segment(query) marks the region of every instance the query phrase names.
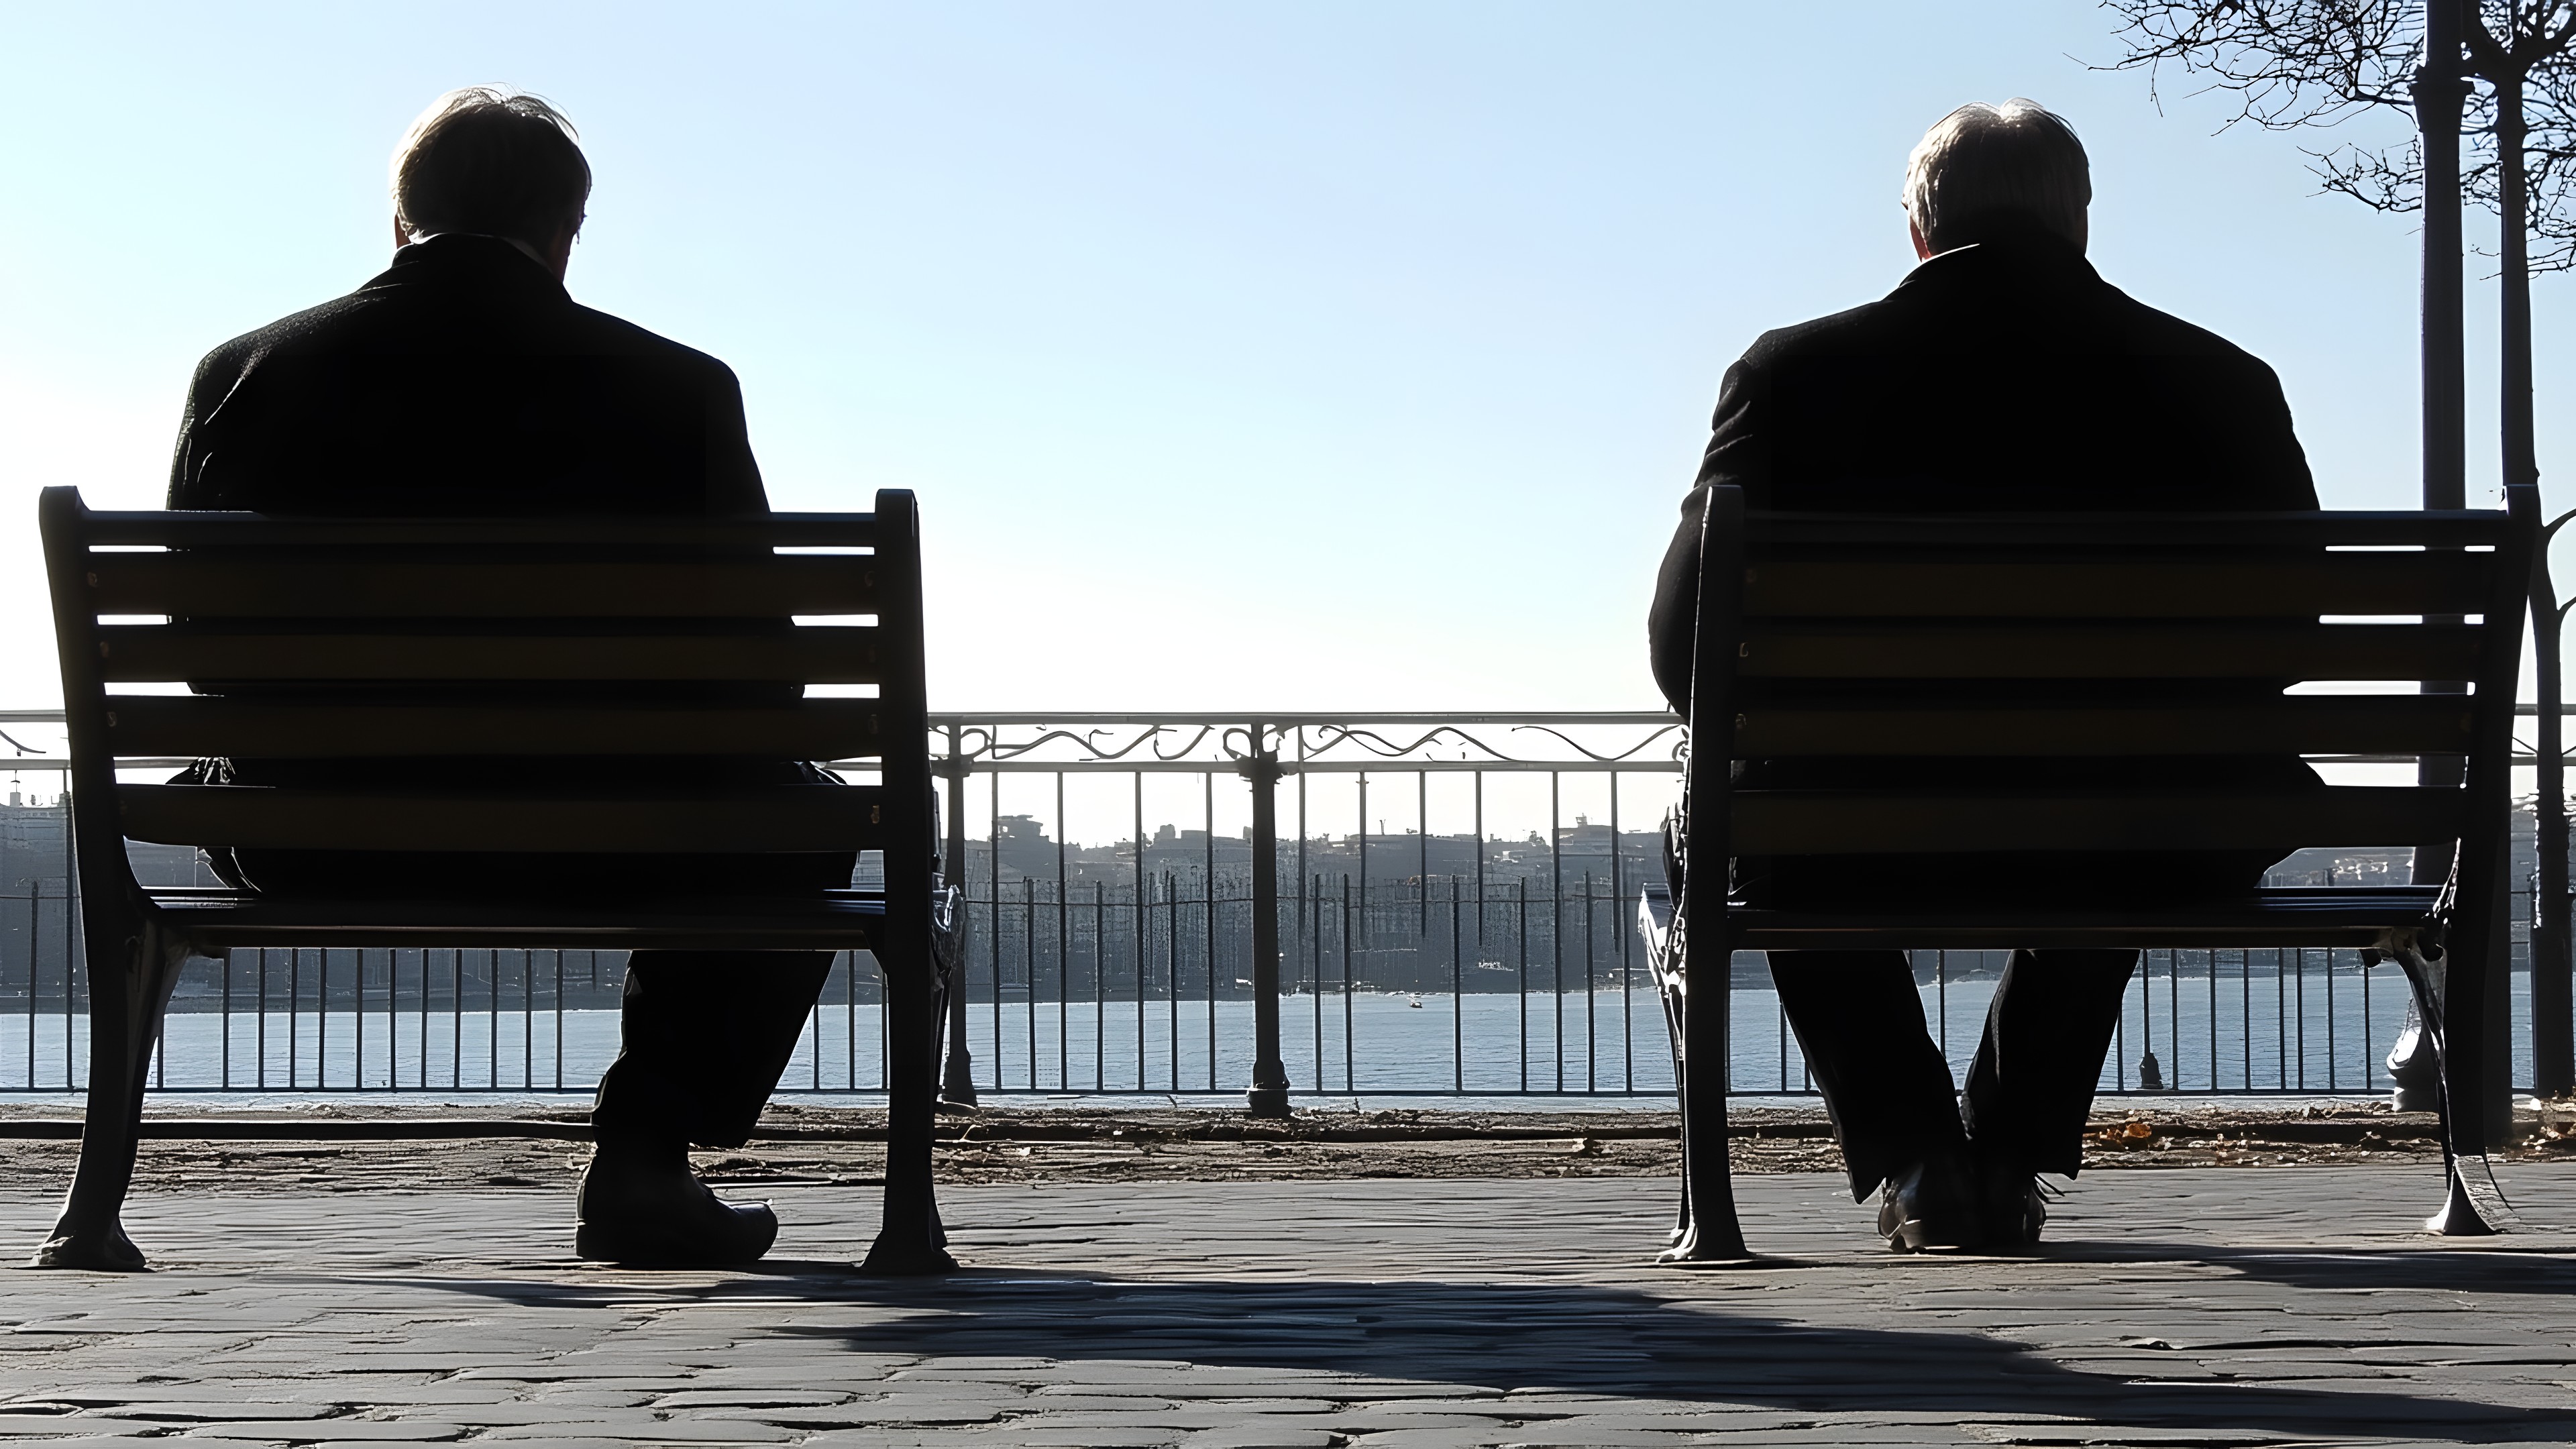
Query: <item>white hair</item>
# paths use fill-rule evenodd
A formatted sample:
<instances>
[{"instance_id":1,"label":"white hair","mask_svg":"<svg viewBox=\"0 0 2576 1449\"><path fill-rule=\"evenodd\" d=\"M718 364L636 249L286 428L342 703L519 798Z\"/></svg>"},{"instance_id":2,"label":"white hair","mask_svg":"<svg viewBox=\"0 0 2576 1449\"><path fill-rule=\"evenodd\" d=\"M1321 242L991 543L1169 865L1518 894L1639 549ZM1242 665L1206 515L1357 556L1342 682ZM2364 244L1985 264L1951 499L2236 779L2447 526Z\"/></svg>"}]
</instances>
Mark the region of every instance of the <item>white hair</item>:
<instances>
[{"instance_id":1,"label":"white hair","mask_svg":"<svg viewBox=\"0 0 2576 1449\"><path fill-rule=\"evenodd\" d=\"M2086 211L2092 196L2086 152L2070 124L2034 102L2018 97L1998 105L1973 103L1956 108L1928 131L1909 158L1902 203L1927 246L1935 253L1973 243L2003 227L2035 227L2083 247L2086 239Z\"/></svg>"}]
</instances>

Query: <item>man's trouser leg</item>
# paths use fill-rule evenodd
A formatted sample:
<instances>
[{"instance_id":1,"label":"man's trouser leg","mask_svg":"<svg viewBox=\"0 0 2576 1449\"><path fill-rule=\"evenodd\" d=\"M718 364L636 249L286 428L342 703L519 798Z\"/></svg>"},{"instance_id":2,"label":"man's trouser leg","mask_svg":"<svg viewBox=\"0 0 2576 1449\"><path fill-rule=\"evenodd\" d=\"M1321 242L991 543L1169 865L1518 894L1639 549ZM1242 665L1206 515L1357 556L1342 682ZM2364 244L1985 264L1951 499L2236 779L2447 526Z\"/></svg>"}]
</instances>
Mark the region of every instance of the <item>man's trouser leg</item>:
<instances>
[{"instance_id":1,"label":"man's trouser leg","mask_svg":"<svg viewBox=\"0 0 2576 1449\"><path fill-rule=\"evenodd\" d=\"M1991 1004L1983 1037L1968 1079L1963 1107L1967 1127L1980 1152L2029 1170L2075 1175L2082 1161L2082 1137L2104 1059L2118 1027L2123 996L2139 956L2134 950L2064 949L2014 952Z\"/></svg>"},{"instance_id":2,"label":"man's trouser leg","mask_svg":"<svg viewBox=\"0 0 2576 1449\"><path fill-rule=\"evenodd\" d=\"M667 1147L679 1143L726 1149L743 1146L793 1052L830 969L833 952L637 951L629 959L623 1000L620 1053L601 1080L592 1123L597 1140Z\"/></svg>"},{"instance_id":3,"label":"man's trouser leg","mask_svg":"<svg viewBox=\"0 0 2576 1449\"><path fill-rule=\"evenodd\" d=\"M1907 955L1895 950L1809 951L1767 953L1773 980L1812 1077L1823 1096L1848 1169L1855 1201L1864 1200L1886 1179L1941 1149L1960 1150L1966 1145L1950 1069L1929 1033Z\"/></svg>"}]
</instances>

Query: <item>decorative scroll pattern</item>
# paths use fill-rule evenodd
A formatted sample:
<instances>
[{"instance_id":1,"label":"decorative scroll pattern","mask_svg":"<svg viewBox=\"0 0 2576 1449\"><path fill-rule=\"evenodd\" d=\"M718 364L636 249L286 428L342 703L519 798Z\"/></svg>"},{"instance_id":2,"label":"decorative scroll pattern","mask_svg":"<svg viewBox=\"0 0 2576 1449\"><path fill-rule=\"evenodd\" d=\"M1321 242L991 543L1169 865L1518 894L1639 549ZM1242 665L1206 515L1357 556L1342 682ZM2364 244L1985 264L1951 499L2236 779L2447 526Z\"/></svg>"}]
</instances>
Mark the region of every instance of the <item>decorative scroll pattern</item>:
<instances>
[{"instance_id":1,"label":"decorative scroll pattern","mask_svg":"<svg viewBox=\"0 0 2576 1449\"><path fill-rule=\"evenodd\" d=\"M1666 713L1593 714L1478 716L1401 716L1390 722L1365 718L1224 722L1201 716L1125 716L1098 722L1053 722L1022 717L934 716L931 734L935 759L964 759L970 768L995 765L1200 765L1218 769L1250 762L1256 754L1274 754L1283 768L1403 768L1414 766L1578 769L1620 765L1678 769L1683 755L1683 726Z\"/></svg>"}]
</instances>

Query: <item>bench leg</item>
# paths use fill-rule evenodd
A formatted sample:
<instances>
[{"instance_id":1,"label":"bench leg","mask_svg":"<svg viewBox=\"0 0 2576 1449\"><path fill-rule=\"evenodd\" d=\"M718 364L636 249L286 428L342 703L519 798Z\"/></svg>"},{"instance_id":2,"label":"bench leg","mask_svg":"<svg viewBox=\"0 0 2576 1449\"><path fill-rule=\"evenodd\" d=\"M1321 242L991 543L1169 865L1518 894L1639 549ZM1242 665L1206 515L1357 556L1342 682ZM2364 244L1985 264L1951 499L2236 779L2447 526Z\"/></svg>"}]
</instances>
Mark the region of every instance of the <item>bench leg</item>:
<instances>
[{"instance_id":1,"label":"bench leg","mask_svg":"<svg viewBox=\"0 0 2576 1449\"><path fill-rule=\"evenodd\" d=\"M2409 946L2392 952L2408 977L2418 1017L2438 1059L2437 1098L2445 1173L2445 1198L2442 1207L2425 1222L2428 1232L2450 1236L2486 1236L2510 1229L2515 1216L2494 1178L2480 1133L2464 1130L2464 1117L2453 1105L2480 1090L2484 1065L2482 1034L2472 1030L2457 1038L2448 1030L2445 963L2429 961Z\"/></svg>"},{"instance_id":2,"label":"bench leg","mask_svg":"<svg viewBox=\"0 0 2576 1449\"><path fill-rule=\"evenodd\" d=\"M1681 1071L1679 1075L1684 1191L1682 1227L1678 1239L1658 1260L1668 1264L1732 1263L1748 1260L1731 1188L1726 1095L1728 1049L1726 1016L1731 954L1722 935L1716 949L1695 953L1685 942L1685 990L1678 1008L1682 1029Z\"/></svg>"},{"instance_id":3,"label":"bench leg","mask_svg":"<svg viewBox=\"0 0 2576 1449\"><path fill-rule=\"evenodd\" d=\"M1687 1065L1683 1058L1683 1027L1678 994L1658 973L1659 993L1667 1026L1677 1101L1686 1108L1688 1098ZM1682 1174L1675 1223L1666 1238L1667 1248L1678 1246L1688 1234L1691 1223L1689 1175L1686 1169ZM1686 1160L1688 1134L1686 1124L1681 1135Z\"/></svg>"},{"instance_id":4,"label":"bench leg","mask_svg":"<svg viewBox=\"0 0 2576 1449\"><path fill-rule=\"evenodd\" d=\"M892 1277L952 1272L958 1265L945 1248L945 1236L936 1205L932 1163L942 1021L928 931L906 932L891 921L884 974L888 1020L888 1131L884 1204L880 1230L861 1271ZM889 879L889 897L896 900L895 882Z\"/></svg>"},{"instance_id":5,"label":"bench leg","mask_svg":"<svg viewBox=\"0 0 2576 1449\"><path fill-rule=\"evenodd\" d=\"M91 1033L89 1077L82 1145L73 1184L52 1234L31 1258L31 1267L143 1272L148 1264L121 1226L121 1208L132 1177L139 1141L139 1120L153 1044L159 1038L164 1010L188 952L185 943L146 920L133 935L114 941L89 940L87 954Z\"/></svg>"}]
</instances>

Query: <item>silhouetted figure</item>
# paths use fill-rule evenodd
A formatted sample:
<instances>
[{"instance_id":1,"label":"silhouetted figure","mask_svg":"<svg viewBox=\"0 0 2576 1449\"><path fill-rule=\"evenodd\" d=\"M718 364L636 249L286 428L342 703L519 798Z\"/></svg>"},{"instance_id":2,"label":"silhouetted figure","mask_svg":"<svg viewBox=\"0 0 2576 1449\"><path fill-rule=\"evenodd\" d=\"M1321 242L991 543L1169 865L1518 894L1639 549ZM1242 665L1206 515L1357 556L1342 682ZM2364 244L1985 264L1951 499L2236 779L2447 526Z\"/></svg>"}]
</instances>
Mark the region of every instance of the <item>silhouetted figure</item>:
<instances>
[{"instance_id":1,"label":"silhouetted figure","mask_svg":"<svg viewBox=\"0 0 2576 1449\"><path fill-rule=\"evenodd\" d=\"M1762 336L1725 375L1706 458L1661 572L1649 633L1656 679L1674 708L1687 714L1705 485L1740 486L1749 508L1833 512L2314 510L2318 500L2277 379L2265 364L2213 334L2138 303L2102 280L2085 259L2090 166L2072 128L2032 102L1963 106L1930 130L1911 157L1903 202L1919 264L1886 299ZM2014 1245L2036 1239L2043 1213L2035 1174L2079 1170L2082 1129L2137 953L2107 950L2016 951L1995 997L1961 1103L1901 951L1773 952L1770 965L1786 1012L1834 1120L1857 1201L1887 1183L1881 1226L1894 1246ZM1857 900L1922 902L2245 891L2297 841L2269 853L1741 858L1733 887L1758 903L1828 909ZM1746 788L1879 788L1990 781L2040 789L2228 783L2297 790L2320 783L2299 761L2274 757L2177 762L2167 770L2073 759L1753 761L1744 768ZM2081 685L2045 697L2081 699Z\"/></svg>"},{"instance_id":2,"label":"silhouetted figure","mask_svg":"<svg viewBox=\"0 0 2576 1449\"><path fill-rule=\"evenodd\" d=\"M203 360L193 381L174 459L169 507L323 515L735 515L768 511L735 377L720 361L570 300L562 283L592 180L568 121L539 98L474 87L445 96L415 123L394 160L394 262L359 290L225 344ZM628 963L620 1055L602 1081L593 1118L598 1150L580 1188L582 1254L635 1262L741 1262L761 1257L777 1229L768 1207L722 1205L689 1171L688 1146L742 1146L784 1067L829 969L830 952L635 952ZM791 893L849 886L852 855L562 857L538 855L241 850L209 852L234 886L278 894L435 895L444 887L540 894ZM528 759L481 761L201 761L186 781L277 785L356 776L436 789L447 778L558 783L590 770L646 771L701 784L829 781L811 765L689 759ZM530 686L530 692L568 699L673 698L673 686ZM785 620L697 624L708 632L786 628ZM788 686L748 686L748 693L802 694Z\"/></svg>"}]
</instances>

